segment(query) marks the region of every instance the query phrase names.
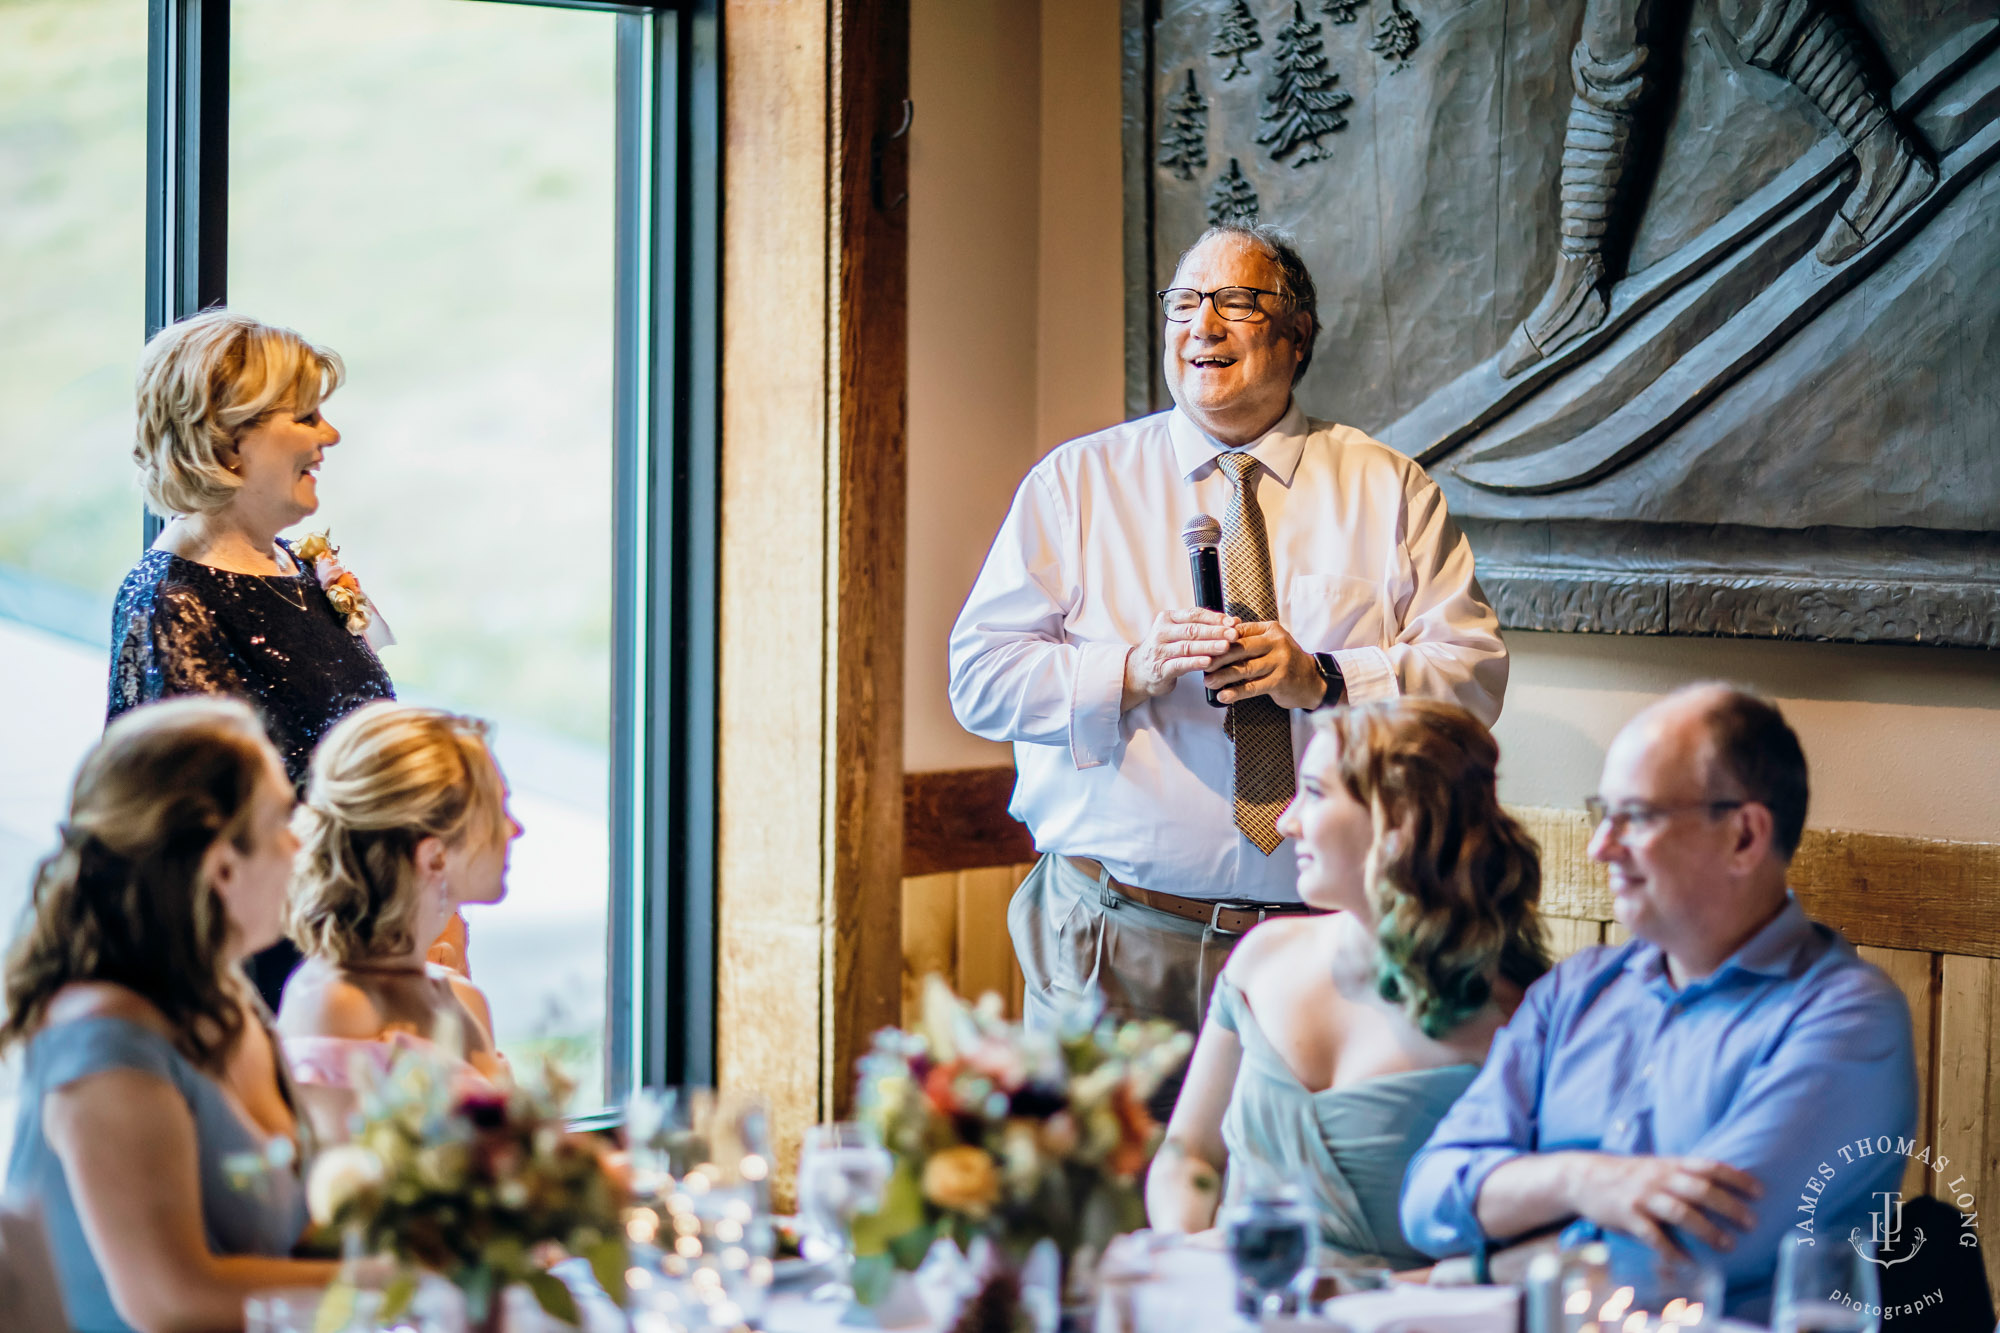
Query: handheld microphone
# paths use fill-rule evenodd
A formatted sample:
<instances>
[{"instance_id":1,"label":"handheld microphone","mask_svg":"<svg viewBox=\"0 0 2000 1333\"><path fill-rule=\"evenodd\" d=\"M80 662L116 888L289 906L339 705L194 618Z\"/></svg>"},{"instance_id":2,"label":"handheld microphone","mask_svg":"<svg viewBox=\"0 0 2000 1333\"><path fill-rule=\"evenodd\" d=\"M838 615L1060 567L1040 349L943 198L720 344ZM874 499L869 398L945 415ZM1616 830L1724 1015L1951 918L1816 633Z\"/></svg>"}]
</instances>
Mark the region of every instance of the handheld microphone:
<instances>
[{"instance_id":1,"label":"handheld microphone","mask_svg":"<svg viewBox=\"0 0 2000 1333\"><path fill-rule=\"evenodd\" d=\"M1183 526L1181 537L1189 553L1192 581L1197 603L1202 608L1217 612L1225 611L1225 598L1218 546L1221 535L1220 523L1213 517L1204 513L1190 518ZM1228 707L1218 699L1216 691L1205 688L1204 692L1207 703L1214 707Z\"/></svg>"}]
</instances>

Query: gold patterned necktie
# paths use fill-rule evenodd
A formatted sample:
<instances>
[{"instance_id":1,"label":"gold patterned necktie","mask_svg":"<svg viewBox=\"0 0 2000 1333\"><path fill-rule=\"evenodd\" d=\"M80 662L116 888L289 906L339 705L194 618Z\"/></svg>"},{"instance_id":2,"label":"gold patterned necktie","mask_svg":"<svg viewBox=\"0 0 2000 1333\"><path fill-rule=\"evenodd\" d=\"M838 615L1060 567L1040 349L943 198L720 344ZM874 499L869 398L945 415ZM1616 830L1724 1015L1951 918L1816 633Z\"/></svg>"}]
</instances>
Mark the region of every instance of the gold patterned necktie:
<instances>
[{"instance_id":1,"label":"gold patterned necktie","mask_svg":"<svg viewBox=\"0 0 2000 1333\"><path fill-rule=\"evenodd\" d=\"M1264 854L1270 855L1282 840L1274 825L1295 792L1290 714L1267 696L1260 695L1229 705L1224 728L1235 748L1233 793L1236 825ZM1246 622L1277 620L1277 608L1268 537L1262 512L1254 493L1257 460L1248 452L1224 452L1217 462L1230 479L1231 493L1221 527L1226 612Z\"/></svg>"}]
</instances>

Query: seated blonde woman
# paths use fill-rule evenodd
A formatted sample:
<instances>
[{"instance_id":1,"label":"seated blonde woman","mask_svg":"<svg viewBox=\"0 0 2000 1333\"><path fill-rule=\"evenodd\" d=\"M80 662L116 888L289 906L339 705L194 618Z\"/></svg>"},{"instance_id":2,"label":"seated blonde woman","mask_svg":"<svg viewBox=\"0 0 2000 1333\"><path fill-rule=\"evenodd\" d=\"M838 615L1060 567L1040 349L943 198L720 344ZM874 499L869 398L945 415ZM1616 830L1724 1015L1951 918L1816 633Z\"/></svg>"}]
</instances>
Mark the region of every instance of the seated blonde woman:
<instances>
[{"instance_id":1,"label":"seated blonde woman","mask_svg":"<svg viewBox=\"0 0 2000 1333\"><path fill-rule=\"evenodd\" d=\"M34 1200L46 1225L70 1326L82 1333L240 1328L245 1296L262 1288L324 1284L336 1265L290 1258L308 1220L299 1171L304 1139L261 1005L243 972L243 962L278 939L296 841L289 825L294 789L259 719L240 701L190 698L138 708L114 722L78 771L59 845L38 867L32 904L7 958L0 1054L24 1048L19 1108L4 1192ZM0 1329L13 1327L1 1298Z\"/></svg>"},{"instance_id":2,"label":"seated blonde woman","mask_svg":"<svg viewBox=\"0 0 2000 1333\"><path fill-rule=\"evenodd\" d=\"M498 903L504 896L509 847L522 830L507 809L505 783L486 742L486 724L436 709L375 702L336 724L313 755L305 798L295 819L302 846L292 880L287 927L306 958L287 986L277 1024L289 1067L315 1131L327 1142L346 1138L358 1062L383 1070L401 1047L432 1047L463 1062L466 1074L489 1080L505 1078L505 1063L494 1045L487 1001L464 975L427 959L428 947L462 905Z\"/></svg>"},{"instance_id":3,"label":"seated blonde woman","mask_svg":"<svg viewBox=\"0 0 2000 1333\"><path fill-rule=\"evenodd\" d=\"M1148 1216L1159 1229L1197 1231L1214 1225L1218 1201L1264 1185L1293 1184L1316 1208L1325 1245L1404 1269L1430 1263L1402 1235L1397 1210L1405 1166L1473 1076L1524 988L1550 966L1538 916L1539 858L1533 842L1497 802L1495 741L1474 716L1451 704L1403 699L1320 714L1304 758L1296 797L1277 827L1295 842L1301 899L1328 915L1272 918L1245 935L1224 967L1147 1188Z\"/></svg>"}]
</instances>

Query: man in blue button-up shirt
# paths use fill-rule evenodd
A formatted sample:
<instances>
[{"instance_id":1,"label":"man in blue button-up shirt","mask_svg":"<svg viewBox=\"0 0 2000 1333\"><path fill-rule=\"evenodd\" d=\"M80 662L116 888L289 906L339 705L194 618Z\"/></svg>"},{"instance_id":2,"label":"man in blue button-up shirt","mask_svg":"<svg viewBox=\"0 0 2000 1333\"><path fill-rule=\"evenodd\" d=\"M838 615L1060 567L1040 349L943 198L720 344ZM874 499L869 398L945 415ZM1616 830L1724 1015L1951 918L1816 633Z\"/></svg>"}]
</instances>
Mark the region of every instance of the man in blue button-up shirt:
<instances>
[{"instance_id":1,"label":"man in blue button-up shirt","mask_svg":"<svg viewBox=\"0 0 2000 1333\"><path fill-rule=\"evenodd\" d=\"M1897 1190L1915 1125L1916 1087L1910 1017L1899 990L1833 930L1809 920L1786 889L1786 872L1804 824L1808 782L1799 742L1774 706L1734 688L1702 684L1672 694L1629 723L1607 751L1590 854L1608 865L1614 915L1635 937L1627 945L1582 950L1532 986L1475 1080L1409 1166L1402 1201L1402 1225L1415 1247L1440 1257L1485 1252L1537 1235L1602 1236L1629 1258L1639 1245L1685 1253L1724 1272L1730 1313L1757 1316L1767 1307L1779 1243L1846 1244L1851 1226L1867 1234L1876 1192Z\"/></svg>"}]
</instances>

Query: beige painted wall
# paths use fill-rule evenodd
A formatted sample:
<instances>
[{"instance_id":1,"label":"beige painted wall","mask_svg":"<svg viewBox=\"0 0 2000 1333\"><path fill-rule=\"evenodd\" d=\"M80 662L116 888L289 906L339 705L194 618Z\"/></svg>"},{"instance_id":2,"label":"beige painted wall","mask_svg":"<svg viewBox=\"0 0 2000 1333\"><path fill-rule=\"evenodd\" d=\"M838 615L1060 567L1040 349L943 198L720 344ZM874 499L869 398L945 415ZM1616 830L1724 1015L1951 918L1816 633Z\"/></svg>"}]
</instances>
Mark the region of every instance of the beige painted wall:
<instances>
[{"instance_id":1,"label":"beige painted wall","mask_svg":"<svg viewBox=\"0 0 2000 1333\"><path fill-rule=\"evenodd\" d=\"M910 242L909 539L905 665L905 766L910 772L1010 763L1009 748L972 737L957 726L946 699L946 636L1023 474L1050 446L1122 419L1122 353L1118 13L1117 0L913 0Z\"/></svg>"},{"instance_id":2,"label":"beige painted wall","mask_svg":"<svg viewBox=\"0 0 2000 1333\"><path fill-rule=\"evenodd\" d=\"M911 241L910 530L905 755L910 772L1007 762L1006 750L965 735L952 720L944 693L946 634L1023 471L1049 446L1122 416L1118 0L1043 0L1040 9L996 0L914 0L912 90L919 111L913 136ZM1814 826L2000 841L2000 655L1943 649L1513 633L1513 677L1501 723L1503 796L1512 803L1576 807L1594 786L1605 743L1630 714L1677 684L1714 675L1742 681L1778 697L1800 732L1814 769Z\"/></svg>"}]
</instances>

